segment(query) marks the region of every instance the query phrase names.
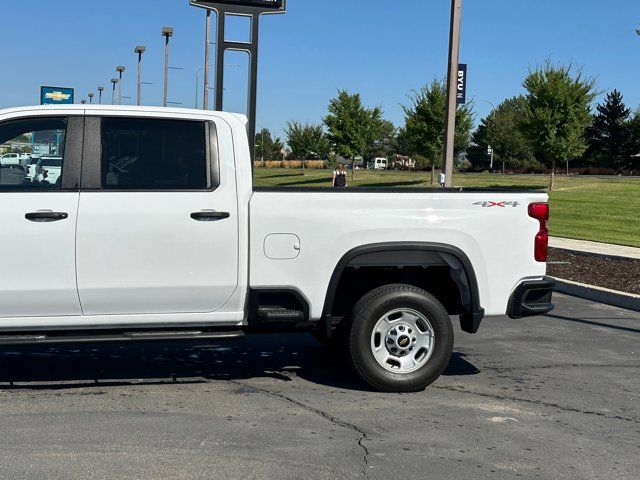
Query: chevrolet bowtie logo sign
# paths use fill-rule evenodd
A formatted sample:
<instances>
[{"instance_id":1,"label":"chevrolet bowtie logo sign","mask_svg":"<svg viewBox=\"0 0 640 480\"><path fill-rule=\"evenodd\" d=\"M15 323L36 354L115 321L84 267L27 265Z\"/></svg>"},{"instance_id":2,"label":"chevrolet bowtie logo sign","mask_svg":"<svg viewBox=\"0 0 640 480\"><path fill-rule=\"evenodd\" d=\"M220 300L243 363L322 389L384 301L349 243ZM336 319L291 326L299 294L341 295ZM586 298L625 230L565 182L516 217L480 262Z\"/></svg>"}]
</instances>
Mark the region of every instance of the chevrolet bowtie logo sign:
<instances>
[{"instance_id":1,"label":"chevrolet bowtie logo sign","mask_svg":"<svg viewBox=\"0 0 640 480\"><path fill-rule=\"evenodd\" d=\"M68 100L71 96L70 94L66 94L61 92L49 92L51 93L46 93L45 96L46 99L50 99L56 101Z\"/></svg>"},{"instance_id":2,"label":"chevrolet bowtie logo sign","mask_svg":"<svg viewBox=\"0 0 640 480\"><path fill-rule=\"evenodd\" d=\"M41 105L74 104L74 89L70 88L42 86L40 92L40 101Z\"/></svg>"}]
</instances>

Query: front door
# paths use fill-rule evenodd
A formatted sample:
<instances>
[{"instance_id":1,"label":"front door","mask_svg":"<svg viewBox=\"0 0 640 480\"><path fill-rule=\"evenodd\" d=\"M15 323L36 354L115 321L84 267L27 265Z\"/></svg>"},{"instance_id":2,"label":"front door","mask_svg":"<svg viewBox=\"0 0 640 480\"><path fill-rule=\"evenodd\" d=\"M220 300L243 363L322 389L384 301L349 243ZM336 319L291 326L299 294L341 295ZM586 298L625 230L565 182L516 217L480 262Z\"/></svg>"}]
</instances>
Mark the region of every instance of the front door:
<instances>
[{"instance_id":1,"label":"front door","mask_svg":"<svg viewBox=\"0 0 640 480\"><path fill-rule=\"evenodd\" d=\"M18 162L5 162L0 167L0 318L70 316L81 315L76 285L75 256L75 229L79 195L79 171L84 117L28 117L0 122L0 148L29 154L30 160L23 165ZM49 160L47 164L55 163L55 168L41 166L43 156ZM35 173L36 164L41 171Z\"/></svg>"},{"instance_id":2,"label":"front door","mask_svg":"<svg viewBox=\"0 0 640 480\"><path fill-rule=\"evenodd\" d=\"M235 178L218 179L216 157L211 151L218 146L211 141L214 124L200 121L121 117L87 119L87 124L99 130L100 155L93 155L100 168L92 168L92 154L85 153L83 168L83 183L85 170L99 175L94 190L83 190L80 195L77 237L78 288L84 315L123 315L193 313L206 313L218 311L232 295L238 285L238 222Z\"/></svg>"}]
</instances>

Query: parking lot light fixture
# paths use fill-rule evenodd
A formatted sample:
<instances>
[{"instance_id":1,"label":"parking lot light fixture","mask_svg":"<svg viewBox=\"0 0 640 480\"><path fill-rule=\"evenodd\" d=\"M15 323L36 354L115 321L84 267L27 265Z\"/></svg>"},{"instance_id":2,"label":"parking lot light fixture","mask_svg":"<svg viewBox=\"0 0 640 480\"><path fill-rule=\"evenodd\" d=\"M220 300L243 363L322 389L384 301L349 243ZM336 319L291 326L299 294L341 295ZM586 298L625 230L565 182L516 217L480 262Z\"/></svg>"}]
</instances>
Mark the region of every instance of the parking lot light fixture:
<instances>
[{"instance_id":1,"label":"parking lot light fixture","mask_svg":"<svg viewBox=\"0 0 640 480\"><path fill-rule=\"evenodd\" d=\"M116 68L116 72L118 72L119 76L119 81L118 85L119 93L119 100L118 102L121 106L122 102L122 88L123 80L122 82L123 76L124 71L125 73L126 67L124 66L119 66Z\"/></svg>"},{"instance_id":2,"label":"parking lot light fixture","mask_svg":"<svg viewBox=\"0 0 640 480\"><path fill-rule=\"evenodd\" d=\"M102 98L104 90L104 87L100 86L98 87L97 87L99 98L99 104L102 104Z\"/></svg>"},{"instance_id":3,"label":"parking lot light fixture","mask_svg":"<svg viewBox=\"0 0 640 480\"><path fill-rule=\"evenodd\" d=\"M115 94L116 86L119 82L119 79L115 78L113 78L110 80L112 84L112 99L111 104L114 105L115 105Z\"/></svg>"},{"instance_id":4,"label":"parking lot light fixture","mask_svg":"<svg viewBox=\"0 0 640 480\"><path fill-rule=\"evenodd\" d=\"M136 46L134 51L138 56L138 71L137 94L137 105L140 106L141 104L142 80L142 55L146 50L146 46Z\"/></svg>"},{"instance_id":5,"label":"parking lot light fixture","mask_svg":"<svg viewBox=\"0 0 640 480\"><path fill-rule=\"evenodd\" d=\"M92 103L94 97L94 93L88 93L89 103Z\"/></svg>"},{"instance_id":6,"label":"parking lot light fixture","mask_svg":"<svg viewBox=\"0 0 640 480\"><path fill-rule=\"evenodd\" d=\"M163 101L164 108L168 106L168 82L169 60L169 39L173 36L174 32L173 27L163 27L162 31L162 35L165 39L165 51L164 74Z\"/></svg>"}]
</instances>

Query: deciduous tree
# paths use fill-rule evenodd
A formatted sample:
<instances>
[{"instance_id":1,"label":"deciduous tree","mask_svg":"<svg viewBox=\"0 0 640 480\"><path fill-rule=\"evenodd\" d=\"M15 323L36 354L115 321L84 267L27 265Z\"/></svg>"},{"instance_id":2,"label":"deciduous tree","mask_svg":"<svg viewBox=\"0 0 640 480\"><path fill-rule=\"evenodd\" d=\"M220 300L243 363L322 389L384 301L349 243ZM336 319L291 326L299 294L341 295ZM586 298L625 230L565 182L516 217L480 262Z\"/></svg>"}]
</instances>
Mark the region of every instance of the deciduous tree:
<instances>
[{"instance_id":1,"label":"deciduous tree","mask_svg":"<svg viewBox=\"0 0 640 480\"><path fill-rule=\"evenodd\" d=\"M537 159L545 162L551 170L550 189L553 189L555 169L557 161L567 162L583 154L586 149L585 132L591 121L591 106L596 94L594 90L595 82L592 78L585 78L580 70L574 72L573 66L555 66L548 62L544 66L530 72L524 82L528 104L524 124L525 130L532 142Z\"/></svg>"},{"instance_id":2,"label":"deciduous tree","mask_svg":"<svg viewBox=\"0 0 640 480\"><path fill-rule=\"evenodd\" d=\"M273 138L269 129L264 128L256 134L255 145L256 158L267 160L273 160L281 158L281 153L284 147L284 145L280 138Z\"/></svg>"},{"instance_id":3,"label":"deciduous tree","mask_svg":"<svg viewBox=\"0 0 640 480\"><path fill-rule=\"evenodd\" d=\"M367 108L363 105L360 94L350 94L345 91L339 91L338 96L330 101L328 109L328 114L323 121L327 127L329 140L336 153L352 161L352 177L355 177L355 156L364 155L367 149L379 138L384 127L382 116L383 112L379 107Z\"/></svg>"},{"instance_id":4,"label":"deciduous tree","mask_svg":"<svg viewBox=\"0 0 640 480\"><path fill-rule=\"evenodd\" d=\"M444 135L446 116L446 86L444 82L436 79L430 84L423 87L409 96L410 100L409 105L403 107L405 115L404 140L410 146L412 155L419 155L426 158L432 167L432 171L435 166L443 163L444 151ZM473 124L473 113L470 105L458 107L456 117L455 154L466 150L470 143L470 136Z\"/></svg>"},{"instance_id":5,"label":"deciduous tree","mask_svg":"<svg viewBox=\"0 0 640 480\"><path fill-rule=\"evenodd\" d=\"M522 125L528 106L527 99L523 96L518 96L504 101L493 110L486 120L486 136L488 143L493 149L496 155L503 163L512 167L522 166L533 161L533 149L530 140L523 130Z\"/></svg>"}]
</instances>

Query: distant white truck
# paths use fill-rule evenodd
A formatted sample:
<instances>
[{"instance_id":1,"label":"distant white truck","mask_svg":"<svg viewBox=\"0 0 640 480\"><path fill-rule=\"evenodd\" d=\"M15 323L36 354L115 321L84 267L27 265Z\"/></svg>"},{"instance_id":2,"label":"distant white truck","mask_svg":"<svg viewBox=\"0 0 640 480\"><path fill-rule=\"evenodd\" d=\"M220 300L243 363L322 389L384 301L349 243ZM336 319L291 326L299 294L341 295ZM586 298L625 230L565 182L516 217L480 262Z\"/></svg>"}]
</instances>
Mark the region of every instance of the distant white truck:
<instances>
[{"instance_id":1,"label":"distant white truck","mask_svg":"<svg viewBox=\"0 0 640 480\"><path fill-rule=\"evenodd\" d=\"M388 168L389 163L387 158L383 158L379 157L380 158L375 158L371 161L370 161L368 166L370 171L371 170L387 170Z\"/></svg>"},{"instance_id":2,"label":"distant white truck","mask_svg":"<svg viewBox=\"0 0 640 480\"><path fill-rule=\"evenodd\" d=\"M553 281L546 277L547 222L549 213L546 193L495 189L354 189L254 188L245 117L228 113L144 107L71 105L0 110L0 145L16 136L46 130L63 131L60 182L4 183L0 168L0 252L5 252L0 279L0 344L238 338L248 332L311 331L324 342L342 345L351 366L364 381L382 391L418 391L435 381L450 362L455 338L451 318L458 315L462 331L476 333L484 316L526 317L550 312ZM34 258L33 251L47 252Z\"/></svg>"},{"instance_id":3,"label":"distant white truck","mask_svg":"<svg viewBox=\"0 0 640 480\"><path fill-rule=\"evenodd\" d=\"M28 163L31 156L25 153L8 153L0 156L0 165L19 165L25 167Z\"/></svg>"}]
</instances>

